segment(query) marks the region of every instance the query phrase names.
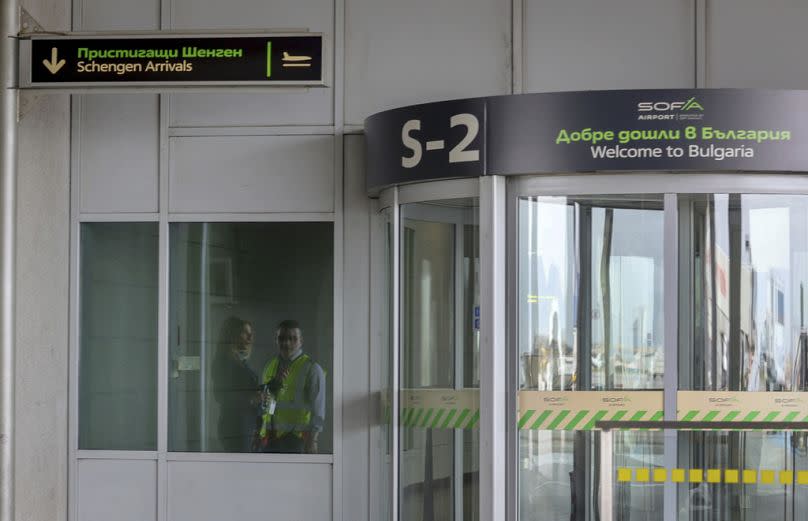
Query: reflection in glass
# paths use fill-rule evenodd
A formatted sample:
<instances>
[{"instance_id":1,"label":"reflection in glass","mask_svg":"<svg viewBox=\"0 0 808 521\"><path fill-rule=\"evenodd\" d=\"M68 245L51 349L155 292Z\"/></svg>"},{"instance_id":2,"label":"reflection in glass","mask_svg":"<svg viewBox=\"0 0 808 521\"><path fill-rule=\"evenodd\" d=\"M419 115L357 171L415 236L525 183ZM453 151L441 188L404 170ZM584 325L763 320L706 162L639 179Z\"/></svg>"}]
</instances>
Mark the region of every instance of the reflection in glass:
<instances>
[{"instance_id":1,"label":"reflection in glass","mask_svg":"<svg viewBox=\"0 0 808 521\"><path fill-rule=\"evenodd\" d=\"M692 324L692 336L680 339L680 388L709 391L808 391L805 288L808 283L808 195L702 194L680 197L679 208L681 227L685 232L680 253L687 277L681 276L684 295L693 295L688 301L690 312L683 318ZM680 439L686 439L679 456L685 464L756 470L773 469L805 469L808 449L803 433L680 433ZM808 494L803 487L783 487L755 484L742 487L680 486L680 512L706 520L728 519L781 520L799 519L808 506Z\"/></svg>"},{"instance_id":2,"label":"reflection in glass","mask_svg":"<svg viewBox=\"0 0 808 521\"><path fill-rule=\"evenodd\" d=\"M808 284L808 196L736 194L681 196L680 211L692 221L689 256L694 269L692 280L693 307L692 318L694 325L690 360L686 361L693 370L682 375L684 388L699 390L794 391L808 390L804 369L797 365L806 326L805 289Z\"/></svg>"},{"instance_id":3,"label":"reflection in glass","mask_svg":"<svg viewBox=\"0 0 808 521\"><path fill-rule=\"evenodd\" d=\"M441 389L458 394L477 393L479 385L479 211L477 199L457 200L403 205L401 228L401 388L410 390ZM479 438L476 427L463 429L403 426L401 430L400 467L400 517L401 521L478 520Z\"/></svg>"},{"instance_id":4,"label":"reflection in glass","mask_svg":"<svg viewBox=\"0 0 808 521\"><path fill-rule=\"evenodd\" d=\"M316 442L318 452L331 453L330 377L333 331L333 225L329 223L172 223L170 227L169 318L169 450L190 452L311 451L317 406L308 397L320 394L325 410L322 432ZM290 331L278 326L288 318L298 322L293 343L284 341ZM273 434L292 433L297 440L286 438L282 444L268 442ZM259 385L271 382L274 387L260 394ZM264 427L264 441L257 439ZM312 392L315 380L321 388Z\"/></svg>"},{"instance_id":5,"label":"reflection in glass","mask_svg":"<svg viewBox=\"0 0 808 521\"><path fill-rule=\"evenodd\" d=\"M519 389L523 391L633 390L661 389L664 369L663 334L663 212L662 195L634 196L548 197L523 197L518 200L518 309ZM538 521L561 519L590 520L597 519L598 433L592 431L520 430L518 435L519 469L519 520ZM625 499L618 503L618 519L633 520L656 519L662 500L662 487L622 484L616 489ZM662 434L626 432L616 436L616 460L629 464L641 457L655 465L662 465Z\"/></svg>"},{"instance_id":6,"label":"reflection in glass","mask_svg":"<svg viewBox=\"0 0 808 521\"><path fill-rule=\"evenodd\" d=\"M157 376L158 229L156 223L82 223L81 228L79 403L79 448L101 450L157 450Z\"/></svg>"}]
</instances>

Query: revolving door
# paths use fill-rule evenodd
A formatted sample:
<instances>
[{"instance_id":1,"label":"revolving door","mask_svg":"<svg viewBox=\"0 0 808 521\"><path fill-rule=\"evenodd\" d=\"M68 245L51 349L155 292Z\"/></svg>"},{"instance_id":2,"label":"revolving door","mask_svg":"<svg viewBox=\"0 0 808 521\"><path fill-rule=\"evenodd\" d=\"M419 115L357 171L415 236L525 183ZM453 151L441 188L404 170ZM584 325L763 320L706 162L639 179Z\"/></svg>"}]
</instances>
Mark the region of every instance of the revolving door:
<instances>
[{"instance_id":1,"label":"revolving door","mask_svg":"<svg viewBox=\"0 0 808 521\"><path fill-rule=\"evenodd\" d=\"M803 434L766 430L767 421L804 421L808 415L808 340L804 291L808 283L808 194L807 179L773 175L652 173L646 174L510 176L506 191L494 197L479 179L396 186L382 194L377 237L384 245L379 267L386 273L385 334L379 336L387 354L378 368L390 397L385 431L379 475L388 478L381 501L389 505L386 520L487 520L486 501L503 494L502 520L600 520L600 421L753 421L761 426L753 432L680 432L648 429L615 431L611 449L617 471L613 499L614 519L640 521L797 520L808 507L808 447ZM485 286L504 288L504 327L497 345L497 331L485 321L492 306ZM485 255L498 246L485 230L504 232L504 270L490 270ZM503 347L505 366L483 362L498 345ZM502 214L486 211L484 202L501 196ZM500 402L505 412L502 424L490 424ZM486 429L504 432L502 439L486 437ZM504 480L487 480L499 470Z\"/></svg>"}]
</instances>

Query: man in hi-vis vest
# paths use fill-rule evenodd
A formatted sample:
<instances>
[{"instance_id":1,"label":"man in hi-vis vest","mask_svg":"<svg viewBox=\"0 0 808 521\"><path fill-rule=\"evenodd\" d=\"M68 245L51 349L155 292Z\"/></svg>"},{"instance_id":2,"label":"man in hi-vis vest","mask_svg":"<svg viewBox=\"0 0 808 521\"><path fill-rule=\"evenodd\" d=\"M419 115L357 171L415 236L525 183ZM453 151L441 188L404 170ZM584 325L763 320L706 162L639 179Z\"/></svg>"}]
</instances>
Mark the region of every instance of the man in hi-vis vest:
<instances>
[{"instance_id":1,"label":"man in hi-vis vest","mask_svg":"<svg viewBox=\"0 0 808 521\"><path fill-rule=\"evenodd\" d=\"M285 320L278 325L276 333L276 342L279 353L265 365L262 376L263 389L261 426L259 431L258 450L266 452L299 453L318 453L318 437L323 428L326 407L325 396L326 389L325 374L321 366L304 353L302 331L297 321Z\"/></svg>"}]
</instances>

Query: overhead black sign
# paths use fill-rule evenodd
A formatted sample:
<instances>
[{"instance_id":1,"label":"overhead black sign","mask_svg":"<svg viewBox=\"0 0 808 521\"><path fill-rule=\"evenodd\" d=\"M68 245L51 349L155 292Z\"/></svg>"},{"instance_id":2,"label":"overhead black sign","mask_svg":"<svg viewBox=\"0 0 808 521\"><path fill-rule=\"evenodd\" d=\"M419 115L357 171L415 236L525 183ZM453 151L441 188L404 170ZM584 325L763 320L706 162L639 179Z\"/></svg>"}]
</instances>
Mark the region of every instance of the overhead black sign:
<instances>
[{"instance_id":1,"label":"overhead black sign","mask_svg":"<svg viewBox=\"0 0 808 521\"><path fill-rule=\"evenodd\" d=\"M376 114L366 120L368 189L373 192L386 185L441 178L548 173L614 171L751 171L808 172L808 91L718 89L632 90L529 94L449 101L406 107Z\"/></svg>"},{"instance_id":2,"label":"overhead black sign","mask_svg":"<svg viewBox=\"0 0 808 521\"><path fill-rule=\"evenodd\" d=\"M21 41L21 64L28 67L21 71L21 88L81 86L170 85L323 85L323 40L320 34L282 35L269 34L256 36L137 36L37 38Z\"/></svg>"}]
</instances>

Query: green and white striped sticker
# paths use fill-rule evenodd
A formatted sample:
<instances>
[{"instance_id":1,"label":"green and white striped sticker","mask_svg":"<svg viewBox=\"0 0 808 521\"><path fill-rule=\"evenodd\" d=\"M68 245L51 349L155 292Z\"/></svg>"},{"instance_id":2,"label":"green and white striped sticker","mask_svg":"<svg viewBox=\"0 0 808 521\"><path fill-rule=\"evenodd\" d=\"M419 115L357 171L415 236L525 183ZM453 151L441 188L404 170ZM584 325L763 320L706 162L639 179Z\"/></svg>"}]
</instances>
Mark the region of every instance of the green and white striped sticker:
<instances>
[{"instance_id":1,"label":"green and white striped sticker","mask_svg":"<svg viewBox=\"0 0 808 521\"><path fill-rule=\"evenodd\" d=\"M770 422L774 421L787 422L808 421L808 392L728 392L678 391L677 396L677 418L681 421L717 421Z\"/></svg>"},{"instance_id":2,"label":"green and white striped sticker","mask_svg":"<svg viewBox=\"0 0 808 521\"><path fill-rule=\"evenodd\" d=\"M416 428L449 429L474 429L478 428L479 416L479 409L459 408L448 409L446 408L401 408L400 425L405 427Z\"/></svg>"},{"instance_id":3,"label":"green and white striped sticker","mask_svg":"<svg viewBox=\"0 0 808 521\"><path fill-rule=\"evenodd\" d=\"M519 395L518 426L519 430L546 430L587 431L595 429L595 424L599 421L660 421L664 419L663 406L663 393L659 391L631 391L619 392L579 391L521 391Z\"/></svg>"},{"instance_id":4,"label":"green and white striped sticker","mask_svg":"<svg viewBox=\"0 0 808 521\"><path fill-rule=\"evenodd\" d=\"M454 429L478 429L480 413L478 389L402 389L399 421L401 426L411 428Z\"/></svg>"}]
</instances>

